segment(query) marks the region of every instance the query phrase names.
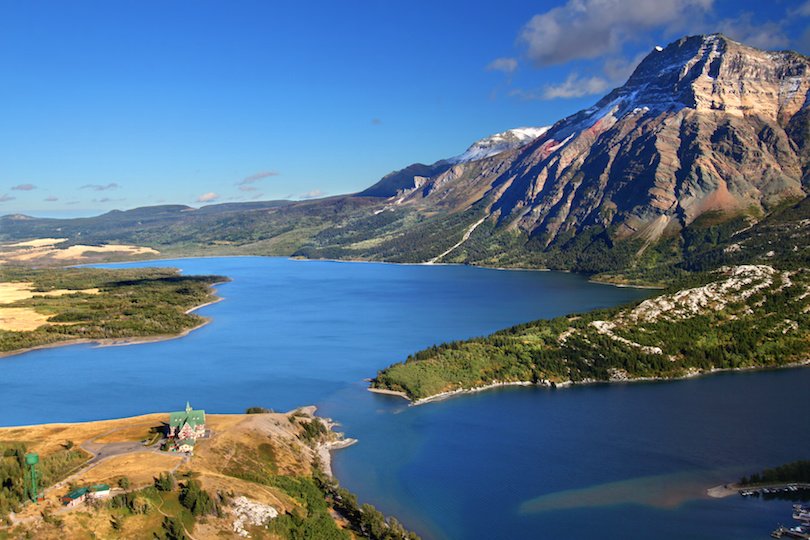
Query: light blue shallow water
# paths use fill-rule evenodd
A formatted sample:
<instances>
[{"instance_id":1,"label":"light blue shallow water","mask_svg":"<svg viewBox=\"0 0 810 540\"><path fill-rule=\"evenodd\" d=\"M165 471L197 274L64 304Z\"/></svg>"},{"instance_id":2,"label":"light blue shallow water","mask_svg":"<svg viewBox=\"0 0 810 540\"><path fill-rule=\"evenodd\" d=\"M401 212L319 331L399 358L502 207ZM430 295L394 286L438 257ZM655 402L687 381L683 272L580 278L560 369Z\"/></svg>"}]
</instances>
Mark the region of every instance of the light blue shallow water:
<instances>
[{"instance_id":1,"label":"light blue shallow water","mask_svg":"<svg viewBox=\"0 0 810 540\"><path fill-rule=\"evenodd\" d=\"M284 410L311 403L343 424L343 430L361 443L335 454L334 469L344 485L430 538L762 538L775 523L789 517L790 503L704 499L705 487L766 466L804 457L810 442L805 413L810 409L810 370L728 374L681 382L582 387L562 390L513 388L466 396L418 407L408 407L402 399L368 393L362 379L432 343L484 334L520 322L617 304L644 296L643 291L590 284L579 275L542 272L511 272L450 266L408 266L302 261L269 258L216 258L153 262L148 266L177 266L187 274L214 273L230 276L234 281L217 287L224 301L199 311L214 321L182 339L123 347L75 346L37 351L0 360L0 425L100 419L174 409L189 401L212 412L239 412L254 404Z\"/></svg>"}]
</instances>

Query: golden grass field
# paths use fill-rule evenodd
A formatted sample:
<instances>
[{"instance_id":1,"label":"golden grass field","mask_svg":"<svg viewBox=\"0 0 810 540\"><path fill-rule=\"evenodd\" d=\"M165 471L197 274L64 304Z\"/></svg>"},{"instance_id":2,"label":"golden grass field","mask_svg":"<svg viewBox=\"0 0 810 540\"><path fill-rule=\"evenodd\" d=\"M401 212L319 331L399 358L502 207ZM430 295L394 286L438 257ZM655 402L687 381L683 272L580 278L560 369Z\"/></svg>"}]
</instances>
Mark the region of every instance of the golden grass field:
<instances>
[{"instance_id":1,"label":"golden grass field","mask_svg":"<svg viewBox=\"0 0 810 540\"><path fill-rule=\"evenodd\" d=\"M75 290L60 289L43 292L36 292L31 282L2 282L0 286L0 330L17 331L31 331L47 323L51 314L42 314L31 308L23 307L6 307L6 305L38 296L60 296L79 293L88 294L99 294L99 288Z\"/></svg>"},{"instance_id":2,"label":"golden grass field","mask_svg":"<svg viewBox=\"0 0 810 540\"><path fill-rule=\"evenodd\" d=\"M77 444L88 441L109 433L101 442L118 442L139 440L148 436L149 428L162 425L169 417L165 414L151 414L131 418L78 423L59 423L7 428L0 428L0 441L13 442L26 442L30 450L47 455L60 449L65 442L69 440ZM120 431L123 435L116 435L115 431ZM143 434L139 438L136 433Z\"/></svg>"},{"instance_id":3,"label":"golden grass field","mask_svg":"<svg viewBox=\"0 0 810 540\"><path fill-rule=\"evenodd\" d=\"M100 462L95 466L76 475L73 481L78 485L91 485L105 483L115 485L120 478L127 477L134 486L143 486L151 484L154 477L163 472L173 471L182 462L182 456L175 454L160 452L146 451L144 452L134 453L111 457Z\"/></svg>"},{"instance_id":4,"label":"golden grass field","mask_svg":"<svg viewBox=\"0 0 810 540\"><path fill-rule=\"evenodd\" d=\"M79 486L107 483L116 488L121 478L126 477L134 490L149 486L160 473L172 471L179 480L191 473L209 493L228 493L234 496L244 495L254 501L272 506L282 513L300 508L300 503L273 486L246 480L238 477L248 473L310 475L316 451L299 439L299 426L289 420L292 413L246 414L210 414L206 416L206 426L213 431L211 438L199 440L192 456L157 451L154 447L141 447L136 443L150 437L152 428L164 426L169 414L157 413L128 418L79 423L51 424L5 428L0 428L0 442L25 442L29 451L37 451L43 457L62 450L67 441L92 451L106 445L129 444L134 451L109 457L85 466L57 485L45 490L45 500L36 505L30 504L15 517L20 523L12 529L0 529L0 540L31 534L36 538L60 540L67 538L153 538L160 529L164 513L182 515L176 495L164 494L159 506L148 514L127 516L122 530L113 530L111 522L117 512L103 505L94 509L85 504L70 510L62 506L58 499L68 491L68 484ZM192 538L233 538L230 516L222 518L209 516L194 526ZM63 523L57 527L43 521L43 511L57 516ZM255 530L253 538L272 538L266 530ZM306 418L315 409L306 409L296 415Z\"/></svg>"},{"instance_id":5,"label":"golden grass field","mask_svg":"<svg viewBox=\"0 0 810 540\"><path fill-rule=\"evenodd\" d=\"M86 245L75 245L60 247L58 246L67 240L63 238L43 238L22 242L0 245L0 264L23 264L31 265L80 263L105 257L114 256L118 257L151 256L159 254L157 250L146 247L122 244Z\"/></svg>"}]
</instances>

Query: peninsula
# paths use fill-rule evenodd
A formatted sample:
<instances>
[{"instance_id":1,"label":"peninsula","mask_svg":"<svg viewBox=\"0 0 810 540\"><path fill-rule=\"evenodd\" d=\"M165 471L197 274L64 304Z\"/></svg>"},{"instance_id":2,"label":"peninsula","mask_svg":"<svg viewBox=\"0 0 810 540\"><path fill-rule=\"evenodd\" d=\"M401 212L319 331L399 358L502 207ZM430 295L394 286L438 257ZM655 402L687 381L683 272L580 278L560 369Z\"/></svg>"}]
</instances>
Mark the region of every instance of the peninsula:
<instances>
[{"instance_id":1,"label":"peninsula","mask_svg":"<svg viewBox=\"0 0 810 540\"><path fill-rule=\"evenodd\" d=\"M204 324L207 320L191 312L217 300L212 285L229 280L221 276L181 276L177 270L161 268L116 269L0 267L0 357L42 347L87 342L114 344L165 339L180 336Z\"/></svg>"},{"instance_id":2,"label":"peninsula","mask_svg":"<svg viewBox=\"0 0 810 540\"><path fill-rule=\"evenodd\" d=\"M380 371L370 388L398 393L419 403L457 393L508 384L539 384L554 386L582 383L657 379L687 377L718 370L778 367L808 363L810 359L810 273L807 269L779 270L769 265L741 265L692 276L693 286L677 285L663 294L630 306L526 323L480 338L434 346Z\"/></svg>"},{"instance_id":3,"label":"peninsula","mask_svg":"<svg viewBox=\"0 0 810 540\"><path fill-rule=\"evenodd\" d=\"M281 414L253 406L247 414L207 414L194 410L204 429L190 451L177 451L167 442L174 419L184 413L158 414L95 422L0 428L0 538L194 538L199 539L227 537L347 539L414 540L419 537L405 530L394 518L386 518L370 505L359 505L355 496L339 486L329 470L329 451L354 442L331 430L331 421L316 416L312 406ZM25 458L36 452L36 472L41 481L36 502L30 501L30 469Z\"/></svg>"}]
</instances>

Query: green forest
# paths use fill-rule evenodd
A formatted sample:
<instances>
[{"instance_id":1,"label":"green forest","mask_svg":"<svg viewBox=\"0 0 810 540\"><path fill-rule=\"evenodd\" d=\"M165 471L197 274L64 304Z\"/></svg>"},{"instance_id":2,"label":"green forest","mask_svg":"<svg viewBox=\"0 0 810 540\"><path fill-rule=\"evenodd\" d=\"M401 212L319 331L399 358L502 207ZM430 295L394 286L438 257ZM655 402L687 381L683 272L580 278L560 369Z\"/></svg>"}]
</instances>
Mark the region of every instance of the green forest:
<instances>
[{"instance_id":1,"label":"green forest","mask_svg":"<svg viewBox=\"0 0 810 540\"><path fill-rule=\"evenodd\" d=\"M772 468L765 469L761 472L755 473L750 476L741 478L739 484L744 485L771 484L778 483L810 483L810 460L800 460L789 463Z\"/></svg>"},{"instance_id":2,"label":"green forest","mask_svg":"<svg viewBox=\"0 0 810 540\"><path fill-rule=\"evenodd\" d=\"M3 304L2 308L28 308L48 316L47 323L31 331L0 330L0 354L34 347L75 340L126 339L176 335L202 324L204 318L186 311L215 299L212 284L228 280L220 276L181 276L176 270L147 268L133 269L94 269L90 268L40 269L0 268L0 282L32 283L34 297ZM66 289L78 292L57 296L45 296L39 293ZM98 288L98 293L79 292Z\"/></svg>"}]
</instances>

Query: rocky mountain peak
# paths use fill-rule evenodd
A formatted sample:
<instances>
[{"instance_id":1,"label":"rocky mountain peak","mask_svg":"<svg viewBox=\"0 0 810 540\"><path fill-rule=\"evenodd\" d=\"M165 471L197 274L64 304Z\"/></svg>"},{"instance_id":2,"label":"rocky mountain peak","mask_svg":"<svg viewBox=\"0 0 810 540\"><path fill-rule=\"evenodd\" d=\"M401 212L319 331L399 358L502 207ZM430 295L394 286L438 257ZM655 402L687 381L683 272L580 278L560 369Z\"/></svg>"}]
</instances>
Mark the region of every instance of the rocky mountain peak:
<instances>
[{"instance_id":1,"label":"rocky mountain peak","mask_svg":"<svg viewBox=\"0 0 810 540\"><path fill-rule=\"evenodd\" d=\"M544 248L589 229L609 231L612 240L635 238L647 245L682 231L707 211L728 215L759 214L788 198L803 197L810 182L810 108L810 58L791 51L765 51L744 45L719 34L686 37L650 51L625 84L614 90L591 107L563 119L524 147L468 163L459 162L426 178L401 202L459 211L479 203L502 230L522 230Z\"/></svg>"},{"instance_id":2,"label":"rocky mountain peak","mask_svg":"<svg viewBox=\"0 0 810 540\"><path fill-rule=\"evenodd\" d=\"M797 53L788 51L778 52L764 51L736 42L721 34L712 34L686 37L672 43L665 48L657 47L640 63L625 85L610 93L597 104L596 108L604 107L612 102L621 101L625 111L647 108L656 112L671 111L687 108L703 111L718 111L737 116L757 114L783 123L805 105L810 89L810 59Z\"/></svg>"}]
</instances>

